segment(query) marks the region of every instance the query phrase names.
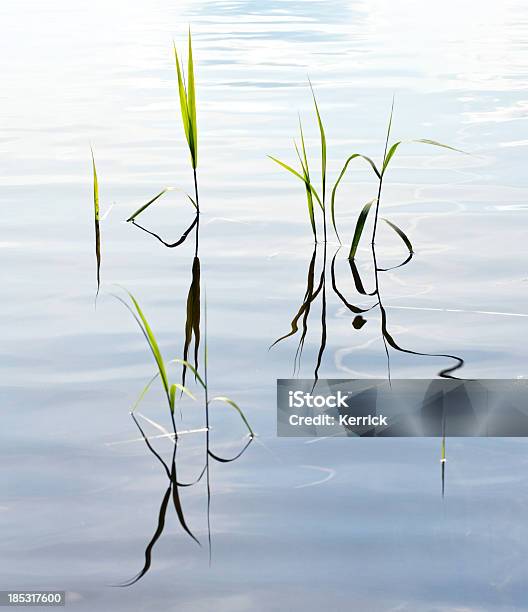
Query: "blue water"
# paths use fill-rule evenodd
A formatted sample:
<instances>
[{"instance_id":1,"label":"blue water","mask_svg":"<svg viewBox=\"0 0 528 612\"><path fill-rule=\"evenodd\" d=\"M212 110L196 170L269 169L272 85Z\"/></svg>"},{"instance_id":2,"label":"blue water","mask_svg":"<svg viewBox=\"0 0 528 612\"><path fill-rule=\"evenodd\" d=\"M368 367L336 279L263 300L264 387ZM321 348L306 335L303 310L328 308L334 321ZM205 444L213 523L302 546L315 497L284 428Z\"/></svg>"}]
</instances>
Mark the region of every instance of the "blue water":
<instances>
[{"instance_id":1,"label":"blue water","mask_svg":"<svg viewBox=\"0 0 528 612\"><path fill-rule=\"evenodd\" d=\"M526 223L527 8L521 3L318 2L219 2L56 2L8 3L0 9L3 71L0 198L2 202L1 394L3 410L0 474L0 589L66 589L69 607L78 610L368 610L527 610L526 445L522 439L447 440L446 497L440 498L440 441L431 439L285 440L275 436L275 379L292 375L296 343L292 338L268 351L269 344L287 332L304 296L312 246L302 184L265 157L269 153L294 164L293 138L301 112L315 177L318 171L318 136L306 74L312 78L327 131L330 186L348 155L358 150L379 160L393 94L395 98L394 139L431 138L470 152L471 156L417 144L402 145L386 177L382 213L405 229L417 251L410 263L380 278L391 332L407 349L460 355L467 378L511 378L527 376L528 289ZM168 481L162 467L144 445L128 411L156 366L134 319L111 294L129 288L144 308L167 359L181 356L194 242L170 250L123 219L167 185L192 190L192 177L179 118L171 39L183 48L188 23L193 28L199 118L200 242L202 297L207 296L208 376L212 394L232 397L244 410L258 437L236 462L211 464L211 564L207 544L207 495L205 482L180 490L186 519L203 544L201 549L182 531L173 508L169 508L165 530L155 548L151 570L134 587L112 588L140 571ZM376 309L360 331L332 290L327 270L327 344L319 373L323 377L386 377L387 365ZM367 306L366 298L355 295L346 257L358 210L377 193L369 166L357 164L340 190L336 211L344 245L336 254L336 277L350 299ZM141 217L151 230L174 242L193 219L193 210L183 194L173 190ZM233 456L248 439L236 412L219 403L212 408L211 439L215 453ZM103 215L115 203L102 223L102 290L95 309L95 270L90 144L95 150ZM178 450L178 478L192 480L204 464L204 432L182 435ZM433 378L447 361L391 352L392 376ZM299 376L312 377L320 344L320 302L313 306ZM399 263L406 249L386 227L380 227L378 257L386 267ZM168 429L171 425L160 387L153 388L140 413ZM203 404L184 400L182 429L203 428ZM357 264L369 291L373 281L368 241L361 243ZM167 437L155 439L156 448L168 459L173 445ZM329 232L327 267L340 246ZM161 431L143 420L148 436ZM324 255L319 245L316 278Z\"/></svg>"}]
</instances>

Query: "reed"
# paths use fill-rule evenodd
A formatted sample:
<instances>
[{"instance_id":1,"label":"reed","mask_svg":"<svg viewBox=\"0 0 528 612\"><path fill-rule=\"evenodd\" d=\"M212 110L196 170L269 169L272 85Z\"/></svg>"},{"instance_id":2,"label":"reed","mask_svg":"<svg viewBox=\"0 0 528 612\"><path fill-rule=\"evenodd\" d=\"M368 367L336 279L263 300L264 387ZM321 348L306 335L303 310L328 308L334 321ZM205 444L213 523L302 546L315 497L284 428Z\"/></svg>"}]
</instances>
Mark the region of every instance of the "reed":
<instances>
[{"instance_id":1,"label":"reed","mask_svg":"<svg viewBox=\"0 0 528 612\"><path fill-rule=\"evenodd\" d=\"M115 296L131 313L144 335L157 366L157 371L142 390L132 409L132 413L138 407L155 381L160 378L173 422L175 437L177 434L174 419L175 407L178 391L185 394L192 399L196 399L193 393L184 385L170 380L168 373L168 364L179 364L190 370L199 384L207 395L207 407L214 402L220 402L233 408L239 415L253 439L254 433L241 408L230 398L223 396L219 396L208 399L209 391L207 383L200 375L197 369L188 360L177 358L166 362L161 352L155 335L142 309L133 294L125 290L130 299L131 305L119 296Z\"/></svg>"},{"instance_id":2,"label":"reed","mask_svg":"<svg viewBox=\"0 0 528 612\"><path fill-rule=\"evenodd\" d=\"M95 238L96 269L97 286L96 297L98 296L100 288L100 277L101 255L100 224L100 217L99 194L98 179L93 150L91 147L93 182L93 196L94 216Z\"/></svg>"},{"instance_id":3,"label":"reed","mask_svg":"<svg viewBox=\"0 0 528 612\"><path fill-rule=\"evenodd\" d=\"M374 223L371 243L374 244L378 226L381 198L384 179L390 163L402 143L406 142L421 143L443 148L462 153L464 152L451 146L429 139L419 139L408 141L397 141L389 146L394 110L394 99L393 99L387 128L382 163L380 167L368 156L358 152L351 154L346 160L331 191L330 208L330 217L337 240L341 243L336 220L336 205L338 188L346 174L351 162L356 159L366 162L374 173L378 181L377 197L366 203L362 208L357 219L354 233L349 252L349 260L355 258L359 244L370 210L374 205ZM317 230L314 209L314 199L322 211L324 242L327 242L326 210L327 156L327 140L317 101L311 82L309 82L313 98L315 113L319 130L321 165L321 196L312 182L301 121L299 117L300 140L301 148L294 139L294 146L300 165L300 170L296 169L275 157L268 157L302 181L305 187L309 219L315 242L317 242ZM393 222L383 218L390 228L394 230L403 242L412 257L413 249L411 241L402 229Z\"/></svg>"},{"instance_id":4,"label":"reed","mask_svg":"<svg viewBox=\"0 0 528 612\"><path fill-rule=\"evenodd\" d=\"M181 119L185 135L189 150L191 165L193 173L194 191L194 198L187 194L187 196L195 208L199 213L199 195L197 171L198 165L198 137L197 114L194 68L191 31L189 27L188 34L188 50L187 73L187 81L184 74L183 65L178 54L175 42L173 42L173 46L177 77ZM136 217L149 207L166 193L173 190L173 187L167 187L160 192L146 203L138 208L133 214L128 217L127 222L134 221Z\"/></svg>"},{"instance_id":5,"label":"reed","mask_svg":"<svg viewBox=\"0 0 528 612\"><path fill-rule=\"evenodd\" d=\"M269 155L269 158L301 180L305 186L307 205L310 223L315 242L317 242L317 230L314 209L314 198L322 211L324 239L326 243L326 213L325 209L326 187L327 149L325 132L313 88L310 82L316 116L319 129L321 152L321 197L311 181L307 154L301 120L299 116L299 121L301 150L294 139L294 147L301 166L300 171L296 170L289 165L273 156Z\"/></svg>"},{"instance_id":6,"label":"reed","mask_svg":"<svg viewBox=\"0 0 528 612\"><path fill-rule=\"evenodd\" d=\"M332 192L331 213L334 228L338 237L335 219L335 201L337 188L346 171L351 160L357 158L361 158L368 162L378 180L377 197L364 205L358 217L349 253L349 259L354 260L367 218L373 204L375 203L374 221L371 244L374 245L377 232L382 191L384 179L390 163L401 144L405 142L426 144L447 149L461 153L465 152L451 146L429 139L418 139L407 141L398 141L389 146L394 110L394 99L393 99L388 123L381 169L368 157L361 154L355 153L347 159ZM412 257L413 251L412 243L403 230L390 220L384 218L382 219L402 240Z\"/></svg>"},{"instance_id":7,"label":"reed","mask_svg":"<svg viewBox=\"0 0 528 612\"><path fill-rule=\"evenodd\" d=\"M187 84L184 80L183 69L179 59L175 43L173 44L175 60L177 72L181 116L185 134L188 144L193 172L195 192L195 201L197 209L199 210L199 201L197 175L198 153L197 119L196 112L196 100L194 70L191 31L189 27L188 36L188 57Z\"/></svg>"}]
</instances>

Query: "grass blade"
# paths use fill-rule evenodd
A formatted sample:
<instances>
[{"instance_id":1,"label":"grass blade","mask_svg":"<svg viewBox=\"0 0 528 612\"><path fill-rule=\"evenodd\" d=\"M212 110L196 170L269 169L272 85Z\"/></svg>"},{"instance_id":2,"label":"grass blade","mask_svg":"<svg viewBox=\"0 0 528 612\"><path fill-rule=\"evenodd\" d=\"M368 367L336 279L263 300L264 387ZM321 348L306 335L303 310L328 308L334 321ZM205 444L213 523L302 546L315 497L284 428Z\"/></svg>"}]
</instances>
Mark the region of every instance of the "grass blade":
<instances>
[{"instance_id":1,"label":"grass blade","mask_svg":"<svg viewBox=\"0 0 528 612\"><path fill-rule=\"evenodd\" d=\"M96 267L97 269L97 289L96 298L100 288L100 269L101 259L100 236L100 217L99 198L98 179L93 150L91 149L93 177L93 192L94 214L95 238Z\"/></svg>"},{"instance_id":2,"label":"grass blade","mask_svg":"<svg viewBox=\"0 0 528 612\"><path fill-rule=\"evenodd\" d=\"M170 401L170 408L172 413L174 413L176 394L177 391L180 390L182 394L184 393L189 397L194 400L196 399L194 395L184 386L178 383L175 383L171 385L169 393Z\"/></svg>"},{"instance_id":3,"label":"grass blade","mask_svg":"<svg viewBox=\"0 0 528 612\"><path fill-rule=\"evenodd\" d=\"M189 27L188 36L188 72L187 95L187 106L189 122L189 128L190 140L189 145L191 152L192 164L194 170L197 166L198 143L197 136L196 98L195 91L195 84L193 60L191 31Z\"/></svg>"},{"instance_id":4,"label":"grass blade","mask_svg":"<svg viewBox=\"0 0 528 612\"><path fill-rule=\"evenodd\" d=\"M126 219L126 222L130 222L132 221L147 208L166 193L175 189L171 187L167 187L160 192L146 203L136 210L131 216Z\"/></svg>"},{"instance_id":5,"label":"grass blade","mask_svg":"<svg viewBox=\"0 0 528 612\"><path fill-rule=\"evenodd\" d=\"M349 255L349 259L354 259L356 254L359 243L364 227L368 214L373 203L378 200L375 198L365 204L360 213L358 217Z\"/></svg>"},{"instance_id":6,"label":"grass blade","mask_svg":"<svg viewBox=\"0 0 528 612\"><path fill-rule=\"evenodd\" d=\"M372 168L378 178L380 178L380 173L372 159L368 157L358 153L354 153L347 159L335 184L332 190L331 201L331 218L334 229L339 242L341 242L337 229L335 217L335 200L337 189L347 169L349 164L353 159L360 158L366 161Z\"/></svg>"},{"instance_id":7,"label":"grass blade","mask_svg":"<svg viewBox=\"0 0 528 612\"><path fill-rule=\"evenodd\" d=\"M145 334L154 357L157 364L164 388L170 404L169 385L164 361L154 334L148 322L137 301L130 291L127 292L143 324L143 330Z\"/></svg>"},{"instance_id":8,"label":"grass blade","mask_svg":"<svg viewBox=\"0 0 528 612\"><path fill-rule=\"evenodd\" d=\"M310 179L308 159L307 156L303 131L300 116L299 119L299 124L301 141L303 156L302 160L298 150L297 151L305 177L305 183L307 202L310 221L315 241L317 241L317 236L313 203L313 198Z\"/></svg>"},{"instance_id":9,"label":"grass blade","mask_svg":"<svg viewBox=\"0 0 528 612\"><path fill-rule=\"evenodd\" d=\"M139 395L131 410L132 414L137 408L146 395L152 385L159 376L159 372L157 372L149 381L145 386Z\"/></svg>"},{"instance_id":10,"label":"grass blade","mask_svg":"<svg viewBox=\"0 0 528 612\"><path fill-rule=\"evenodd\" d=\"M307 184L306 178L300 174L295 170L283 162L272 156L267 156L282 167L290 172L301 180L306 184Z\"/></svg>"},{"instance_id":11,"label":"grass blade","mask_svg":"<svg viewBox=\"0 0 528 612\"><path fill-rule=\"evenodd\" d=\"M227 404L234 408L237 411L247 428L251 437L254 437L255 435L250 425L243 412L240 408L234 401L227 397L223 396L218 396L213 398L208 402L210 403L214 401L219 401Z\"/></svg>"},{"instance_id":12,"label":"grass blade","mask_svg":"<svg viewBox=\"0 0 528 612\"><path fill-rule=\"evenodd\" d=\"M385 218L383 220L395 231L402 240L408 249L410 254L414 253L412 244L410 240L404 232L397 225Z\"/></svg>"},{"instance_id":13,"label":"grass blade","mask_svg":"<svg viewBox=\"0 0 528 612\"><path fill-rule=\"evenodd\" d=\"M202 378L199 374L197 369L189 362L183 359L177 358L172 360L171 359L170 363L177 363L184 366L190 370L194 375L196 379L201 385L204 389L206 388L206 384Z\"/></svg>"},{"instance_id":14,"label":"grass blade","mask_svg":"<svg viewBox=\"0 0 528 612\"><path fill-rule=\"evenodd\" d=\"M443 148L457 152L467 154L467 153L459 149L453 147L433 140L427 139L416 139L408 142L427 144ZM382 174L384 173L390 161L398 148L404 141L400 141L393 144L390 148L388 152L385 157L383 165Z\"/></svg>"},{"instance_id":15,"label":"grass blade","mask_svg":"<svg viewBox=\"0 0 528 612\"><path fill-rule=\"evenodd\" d=\"M190 148L189 116L187 94L184 80L182 75L182 71L175 43L173 42L174 51L177 74L181 116L184 129L187 141Z\"/></svg>"},{"instance_id":16,"label":"grass blade","mask_svg":"<svg viewBox=\"0 0 528 612\"><path fill-rule=\"evenodd\" d=\"M427 144L439 147L444 148L457 152L469 155L468 153L462 150L453 147L433 140L427 139L418 139L416 140L411 141L414 142L426 144Z\"/></svg>"},{"instance_id":17,"label":"grass blade","mask_svg":"<svg viewBox=\"0 0 528 612\"><path fill-rule=\"evenodd\" d=\"M325 198L326 190L326 177L327 155L327 149L325 132L319 111L318 106L312 84L309 79L309 82L312 93L318 124L320 133L321 151L321 165L322 187L322 193L323 209L324 207Z\"/></svg>"},{"instance_id":18,"label":"grass blade","mask_svg":"<svg viewBox=\"0 0 528 612\"><path fill-rule=\"evenodd\" d=\"M402 144L402 141L398 141L391 146L384 159L382 170L382 174L385 174L384 173L396 151L400 144Z\"/></svg>"}]
</instances>

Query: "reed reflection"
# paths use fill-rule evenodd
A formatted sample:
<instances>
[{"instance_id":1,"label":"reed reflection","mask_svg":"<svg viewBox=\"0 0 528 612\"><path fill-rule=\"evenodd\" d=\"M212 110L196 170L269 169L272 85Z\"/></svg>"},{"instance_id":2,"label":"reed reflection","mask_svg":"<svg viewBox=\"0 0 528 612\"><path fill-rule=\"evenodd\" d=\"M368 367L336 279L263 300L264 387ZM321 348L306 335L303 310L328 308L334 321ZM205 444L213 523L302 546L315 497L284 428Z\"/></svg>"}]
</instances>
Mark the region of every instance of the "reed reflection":
<instances>
[{"instance_id":1,"label":"reed reflection","mask_svg":"<svg viewBox=\"0 0 528 612\"><path fill-rule=\"evenodd\" d=\"M207 535L209 563L212 557L211 516L212 488L212 477L211 462L217 462L223 464L230 463L242 457L254 439L254 433L240 406L227 396L211 396L208 379L207 330L207 307L205 297L202 301L201 276L201 267L199 255L199 212L178 242L168 244L155 233L132 221L136 227L156 238L168 248L183 244L190 236L194 236L194 249L191 268L191 281L187 296L182 358L164 362L152 330L134 297L130 295L132 306L119 298L133 314L149 344L158 366L158 373L147 383L132 411L132 418L148 450L160 464L167 478L168 485L162 496L156 529L146 545L144 564L138 575L118 586L131 586L140 580L151 568L154 547L164 531L168 508L172 503L183 531L196 543L201 544L186 521L180 494L180 488L196 486L205 478ZM182 418L181 400L184 395L195 401L203 402L204 427L194 433L204 432L204 461L195 479L186 483L178 480L177 475L179 432L176 424L175 409L179 403ZM170 461L166 461L153 445L136 416L136 409L153 382L160 377L169 403L171 422L171 431L163 430L173 444ZM225 457L214 451L211 429L211 408L212 404L222 404L236 411L248 432L242 446L233 456ZM181 383L171 383L168 377L168 367L171 363L181 366ZM193 374L194 383L202 397L200 401L186 386L188 370ZM201 328L203 318L203 343Z\"/></svg>"}]
</instances>

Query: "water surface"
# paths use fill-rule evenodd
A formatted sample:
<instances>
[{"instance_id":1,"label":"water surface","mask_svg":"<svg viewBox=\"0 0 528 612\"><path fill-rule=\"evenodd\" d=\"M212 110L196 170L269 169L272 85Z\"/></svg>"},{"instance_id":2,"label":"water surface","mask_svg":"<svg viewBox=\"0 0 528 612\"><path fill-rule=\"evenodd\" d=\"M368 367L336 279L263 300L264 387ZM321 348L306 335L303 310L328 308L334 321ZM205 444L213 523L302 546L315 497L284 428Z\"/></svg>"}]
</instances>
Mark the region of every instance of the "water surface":
<instances>
[{"instance_id":1,"label":"water surface","mask_svg":"<svg viewBox=\"0 0 528 612\"><path fill-rule=\"evenodd\" d=\"M391 331L401 344L418 352L455 354L464 359L463 377L510 378L526 375L528 316L526 209L527 12L522 2L468 3L273 1L82 3L8 3L0 9L4 50L1 151L2 159L2 346L1 589L67 589L71 607L80 610L275 610L519 610L526 609L526 445L522 439L448 440L446 497L441 500L438 439L285 440L275 437L275 378L291 376L296 345L292 338L268 349L285 332L302 302L313 249L301 185L266 158L268 152L293 163L292 142L300 110L311 151L318 145L306 74L316 88L329 142L330 181L335 179L345 158L357 149L379 160L392 96L396 95L394 139L432 138L471 152L471 157L418 145L403 146L387 177L382 207L410 235L417 253L406 266L384 273L380 281ZM166 474L141 440L127 412L155 367L141 333L122 305L110 296L117 282L135 293L156 331L166 358L181 356L194 242L170 250L123 219L166 185L193 188L179 117L171 44L183 42L188 22L193 27L199 104L201 201L200 248L202 290L207 292L210 389L231 397L243 406L258 437L237 462L211 465L211 565L208 560L206 483L180 491L187 521L204 545L200 549L182 530L171 507L148 574L131 588L111 588L139 572L167 485ZM365 314L367 323L358 331L327 277L326 346L319 372L320 377L386 377L387 367L377 311ZM350 242L359 208L376 193L369 167L356 166L342 189L337 211L342 235ZM176 241L193 219L193 210L176 190L143 215L145 223L167 241ZM235 413L218 406L211 415L214 451L232 456L244 445L245 430ZM90 143L94 149L99 175L102 214L116 203L102 224L102 288L96 310ZM443 357L428 358L391 351L392 376L431 378L450 362ZM192 481L204 463L204 433L183 435L178 451L179 478ZM320 345L321 303L313 305L299 376L312 376ZM405 253L399 240L383 227L377 256L386 268L397 264ZM337 254L335 269L340 288L362 305L370 302L355 293L344 246ZM158 388L141 407L144 414L169 428L167 409ZM185 401L183 428L203 425L203 408ZM363 244L357 266L370 290L373 280L368 243ZM156 448L170 458L171 442L161 439ZM333 236L327 248L328 264L339 247Z\"/></svg>"}]
</instances>

